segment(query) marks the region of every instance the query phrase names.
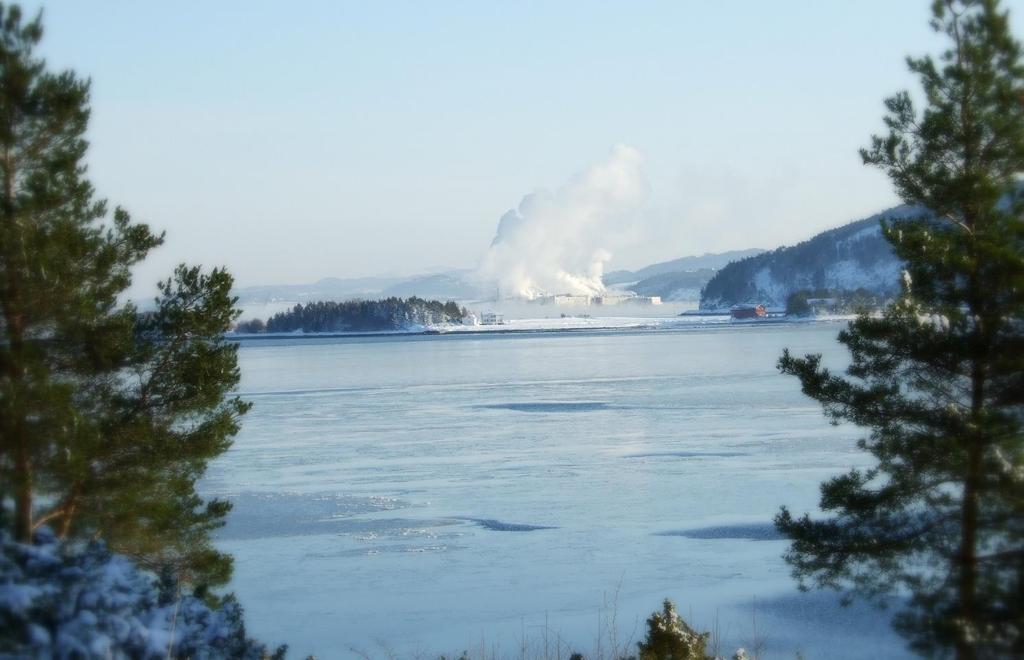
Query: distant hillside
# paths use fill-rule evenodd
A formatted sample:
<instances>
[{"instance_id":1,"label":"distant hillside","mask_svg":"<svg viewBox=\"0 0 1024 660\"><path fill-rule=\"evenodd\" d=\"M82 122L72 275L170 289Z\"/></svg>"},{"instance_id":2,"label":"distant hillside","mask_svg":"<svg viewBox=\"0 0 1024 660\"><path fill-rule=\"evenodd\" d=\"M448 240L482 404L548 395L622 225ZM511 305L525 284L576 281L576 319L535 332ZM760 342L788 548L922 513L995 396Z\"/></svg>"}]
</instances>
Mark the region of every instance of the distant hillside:
<instances>
[{"instance_id":1,"label":"distant hillside","mask_svg":"<svg viewBox=\"0 0 1024 660\"><path fill-rule=\"evenodd\" d=\"M805 289L812 290L850 291L865 289L877 295L888 296L898 292L901 266L888 243L881 234L880 222L883 218L896 220L922 214L922 209L903 205L839 228L826 231L792 247L783 247L729 264L712 277L701 293L700 309L718 309L745 302L760 302L770 306L784 306L790 293Z\"/></svg>"},{"instance_id":2,"label":"distant hillside","mask_svg":"<svg viewBox=\"0 0 1024 660\"><path fill-rule=\"evenodd\" d=\"M311 284L254 286L234 290L240 304L250 309L259 308L254 315L266 314L266 309L280 308L282 304L381 298L421 298L466 301L492 300L497 292L497 283L489 284L480 280L475 271L464 269L402 277L326 278ZM633 291L640 295L659 296L666 300L695 300L717 270L736 260L763 253L759 248L690 256L650 265L635 271L621 270L608 273L603 279L605 285Z\"/></svg>"},{"instance_id":3,"label":"distant hillside","mask_svg":"<svg viewBox=\"0 0 1024 660\"><path fill-rule=\"evenodd\" d=\"M494 289L490 288L485 289L473 280L473 271L462 270L428 275L409 279L392 285L383 290L381 295L387 297L403 297L416 296L426 298L439 298L459 300L476 300L490 296L494 297Z\"/></svg>"},{"instance_id":4,"label":"distant hillside","mask_svg":"<svg viewBox=\"0 0 1024 660\"><path fill-rule=\"evenodd\" d=\"M330 277L322 279L312 284L255 286L236 289L233 293L238 296L240 304L264 303L278 301L302 302L324 300L338 300L377 295L386 288L394 285L407 278L388 277L337 278Z\"/></svg>"},{"instance_id":5,"label":"distant hillside","mask_svg":"<svg viewBox=\"0 0 1024 660\"><path fill-rule=\"evenodd\" d=\"M240 305L255 305L279 302L343 301L357 299L398 297L402 298L413 297L464 300L475 300L494 295L494 287L483 287L474 279L472 270L452 270L444 272L402 277L325 278L311 284L254 286L235 289L233 294L238 296Z\"/></svg>"},{"instance_id":6,"label":"distant hillside","mask_svg":"<svg viewBox=\"0 0 1024 660\"><path fill-rule=\"evenodd\" d=\"M693 271L669 272L654 275L629 285L628 289L640 295L647 296L660 296L664 301L697 300L702 289L718 271L708 268Z\"/></svg>"},{"instance_id":7,"label":"distant hillside","mask_svg":"<svg viewBox=\"0 0 1024 660\"><path fill-rule=\"evenodd\" d=\"M719 253L708 253L698 256L689 256L650 265L635 271L621 270L609 272L604 276L603 281L605 285L610 285L637 282L669 273L691 272L709 269L714 270L722 268L731 262L762 253L763 249L750 249L730 251Z\"/></svg>"},{"instance_id":8,"label":"distant hillside","mask_svg":"<svg viewBox=\"0 0 1024 660\"><path fill-rule=\"evenodd\" d=\"M280 309L282 304L381 298L421 298L466 301L492 300L497 292L497 283L482 282L474 270L463 269L403 277L324 278L312 284L255 286L236 289L233 293L239 297L239 303L249 310L246 317L266 315L266 309ZM660 296L666 300L694 300L715 271L730 262L763 251L755 249L685 257L648 266L635 271L616 271L604 276L605 285L622 284L641 295Z\"/></svg>"}]
</instances>

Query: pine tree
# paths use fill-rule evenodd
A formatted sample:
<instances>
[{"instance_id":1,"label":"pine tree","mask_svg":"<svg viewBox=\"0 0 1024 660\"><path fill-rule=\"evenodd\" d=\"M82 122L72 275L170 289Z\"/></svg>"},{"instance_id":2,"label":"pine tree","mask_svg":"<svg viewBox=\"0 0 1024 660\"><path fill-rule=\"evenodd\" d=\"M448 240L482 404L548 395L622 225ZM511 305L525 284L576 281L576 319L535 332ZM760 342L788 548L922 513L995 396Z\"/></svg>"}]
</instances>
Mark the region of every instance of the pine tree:
<instances>
[{"instance_id":1,"label":"pine tree","mask_svg":"<svg viewBox=\"0 0 1024 660\"><path fill-rule=\"evenodd\" d=\"M247 405L228 396L238 381L236 348L222 339L235 319L230 276L221 269L207 273L182 266L163 284L153 312L142 314L133 305L118 302L132 281L130 269L163 240L119 208L109 217L105 202L96 200L82 163L88 146L84 137L89 116L89 84L71 72L53 73L32 53L43 35L40 17L24 22L18 6L0 8L0 345L0 510L13 509L13 534L28 543L40 524L49 524L63 536L102 536L114 550L130 553L152 567L171 567L178 577L198 585L225 583L230 572L230 559L213 550L208 532L221 523L228 506L221 501L203 502L193 488L209 460L225 450Z\"/></svg>"},{"instance_id":2,"label":"pine tree","mask_svg":"<svg viewBox=\"0 0 1024 660\"><path fill-rule=\"evenodd\" d=\"M865 163L885 169L904 201L924 209L920 218L883 224L884 234L906 266L902 296L878 317L860 316L838 337L852 355L845 376L826 369L817 354L798 359L785 352L779 369L800 379L804 392L820 402L833 422L849 421L870 431L858 444L877 460L870 469L850 471L823 484L820 506L830 518L796 517L783 508L775 523L793 542L786 556L802 586L831 587L869 596L910 595L894 623L920 653L964 659L1024 656L1024 243L1024 199L1017 179L1024 170L1024 72L1020 49L996 0L937 0L933 5L933 27L952 43L940 56L907 59L923 86L924 109L918 112L906 91L886 100L888 135L874 138L862 155Z\"/></svg>"},{"instance_id":3,"label":"pine tree","mask_svg":"<svg viewBox=\"0 0 1024 660\"><path fill-rule=\"evenodd\" d=\"M637 643L639 660L706 660L706 646L710 633L696 633L678 614L674 604L670 599L665 599L661 611L654 611L647 620L647 633L645 639Z\"/></svg>"}]
</instances>

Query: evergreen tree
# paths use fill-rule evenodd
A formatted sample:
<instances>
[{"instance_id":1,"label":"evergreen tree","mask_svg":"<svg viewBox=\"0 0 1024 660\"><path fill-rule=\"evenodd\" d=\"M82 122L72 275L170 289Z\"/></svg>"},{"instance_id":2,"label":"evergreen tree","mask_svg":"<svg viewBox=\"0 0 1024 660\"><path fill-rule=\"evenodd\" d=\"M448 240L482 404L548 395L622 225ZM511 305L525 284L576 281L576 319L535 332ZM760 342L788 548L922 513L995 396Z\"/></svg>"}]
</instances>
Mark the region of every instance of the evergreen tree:
<instances>
[{"instance_id":1,"label":"evergreen tree","mask_svg":"<svg viewBox=\"0 0 1024 660\"><path fill-rule=\"evenodd\" d=\"M803 317L812 315L813 311L809 303L809 293L806 289L792 293L788 297L786 303L786 316L799 316Z\"/></svg>"},{"instance_id":2,"label":"evergreen tree","mask_svg":"<svg viewBox=\"0 0 1024 660\"><path fill-rule=\"evenodd\" d=\"M710 635L706 633L697 633L679 616L671 600L665 598L661 612L654 611L647 621L647 634L643 641L638 642L639 660L704 660L708 658L705 648Z\"/></svg>"},{"instance_id":3,"label":"evergreen tree","mask_svg":"<svg viewBox=\"0 0 1024 660\"><path fill-rule=\"evenodd\" d=\"M179 577L200 585L226 582L231 562L212 548L208 531L219 524L228 507L224 502L202 502L193 488L209 460L226 449L246 405L227 396L238 380L236 349L221 338L235 320L230 277L223 269L205 273L182 265L163 286L154 311L142 315L133 305L118 302L130 283L130 269L163 240L118 208L109 222L105 202L96 200L82 164L88 146L84 138L89 116L89 84L69 72L51 73L33 52L43 33L40 18L24 22L18 6L0 8L0 334L0 510L13 510L13 536L29 543L40 524L50 524L63 536L101 536L116 550L129 553L152 567L170 566Z\"/></svg>"},{"instance_id":4,"label":"evergreen tree","mask_svg":"<svg viewBox=\"0 0 1024 660\"><path fill-rule=\"evenodd\" d=\"M929 210L926 217L884 224L884 233L906 266L902 296L879 317L860 316L838 338L852 354L845 376L826 369L815 354L799 360L785 352L779 369L800 378L803 391L820 402L833 422L849 421L870 431L858 444L877 460L870 469L850 471L823 484L820 506L831 518L796 517L783 508L775 522L793 542L786 556L801 584L844 589L870 596L910 594L906 607L896 617L895 624L920 653L961 658L1024 657L1024 206L1017 178L1024 169L1024 75L1020 47L1009 31L1008 17L995 0L937 0L933 5L933 27L952 42L939 58L908 59L909 66L923 84L925 107L919 112L906 91L886 100L888 133L861 152L865 163L885 169L905 201Z\"/></svg>"}]
</instances>

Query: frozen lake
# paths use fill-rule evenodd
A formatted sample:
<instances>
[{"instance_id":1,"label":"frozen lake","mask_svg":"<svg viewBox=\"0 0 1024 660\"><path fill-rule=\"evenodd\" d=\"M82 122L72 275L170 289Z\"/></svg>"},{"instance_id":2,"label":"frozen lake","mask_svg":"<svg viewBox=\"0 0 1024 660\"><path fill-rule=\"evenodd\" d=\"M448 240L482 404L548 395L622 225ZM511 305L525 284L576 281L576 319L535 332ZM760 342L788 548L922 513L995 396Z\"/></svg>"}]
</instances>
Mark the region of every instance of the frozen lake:
<instances>
[{"instance_id":1,"label":"frozen lake","mask_svg":"<svg viewBox=\"0 0 1024 660\"><path fill-rule=\"evenodd\" d=\"M902 642L888 630L886 615L864 607L840 609L831 595L798 593L780 556L787 544L775 537L769 521L782 503L801 513L816 506L819 481L865 461L853 445L856 430L829 426L816 403L802 396L796 379L779 375L774 365L784 346L799 352L820 352L840 366L845 356L835 340L839 323L729 326L649 331L270 340L245 342L240 353L243 397L255 403L232 450L211 466L203 490L237 502L218 544L237 558L233 588L246 608L249 633L269 643L289 643L292 657L400 656L430 658L464 651L519 658L542 656L545 633L552 658L578 649L590 658L642 636L645 618L668 596L695 627L719 630L723 653L762 641L766 658L904 657Z\"/></svg>"}]
</instances>

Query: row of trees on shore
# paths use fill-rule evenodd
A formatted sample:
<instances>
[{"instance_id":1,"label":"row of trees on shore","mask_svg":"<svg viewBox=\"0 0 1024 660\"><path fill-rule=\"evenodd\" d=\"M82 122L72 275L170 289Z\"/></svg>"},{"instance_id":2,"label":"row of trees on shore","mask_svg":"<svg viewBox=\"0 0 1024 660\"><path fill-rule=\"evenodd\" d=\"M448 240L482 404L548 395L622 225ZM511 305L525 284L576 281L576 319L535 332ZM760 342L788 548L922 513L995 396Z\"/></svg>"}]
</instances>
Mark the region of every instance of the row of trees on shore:
<instances>
[{"instance_id":1,"label":"row of trees on shore","mask_svg":"<svg viewBox=\"0 0 1024 660\"><path fill-rule=\"evenodd\" d=\"M235 332L248 334L269 333L311 332L366 332L408 329L417 326L460 323L468 316L468 311L453 301L443 302L415 297L403 298L391 297L380 300L326 301L295 305L291 310L277 313L265 322L258 319L239 323L235 328Z\"/></svg>"}]
</instances>

